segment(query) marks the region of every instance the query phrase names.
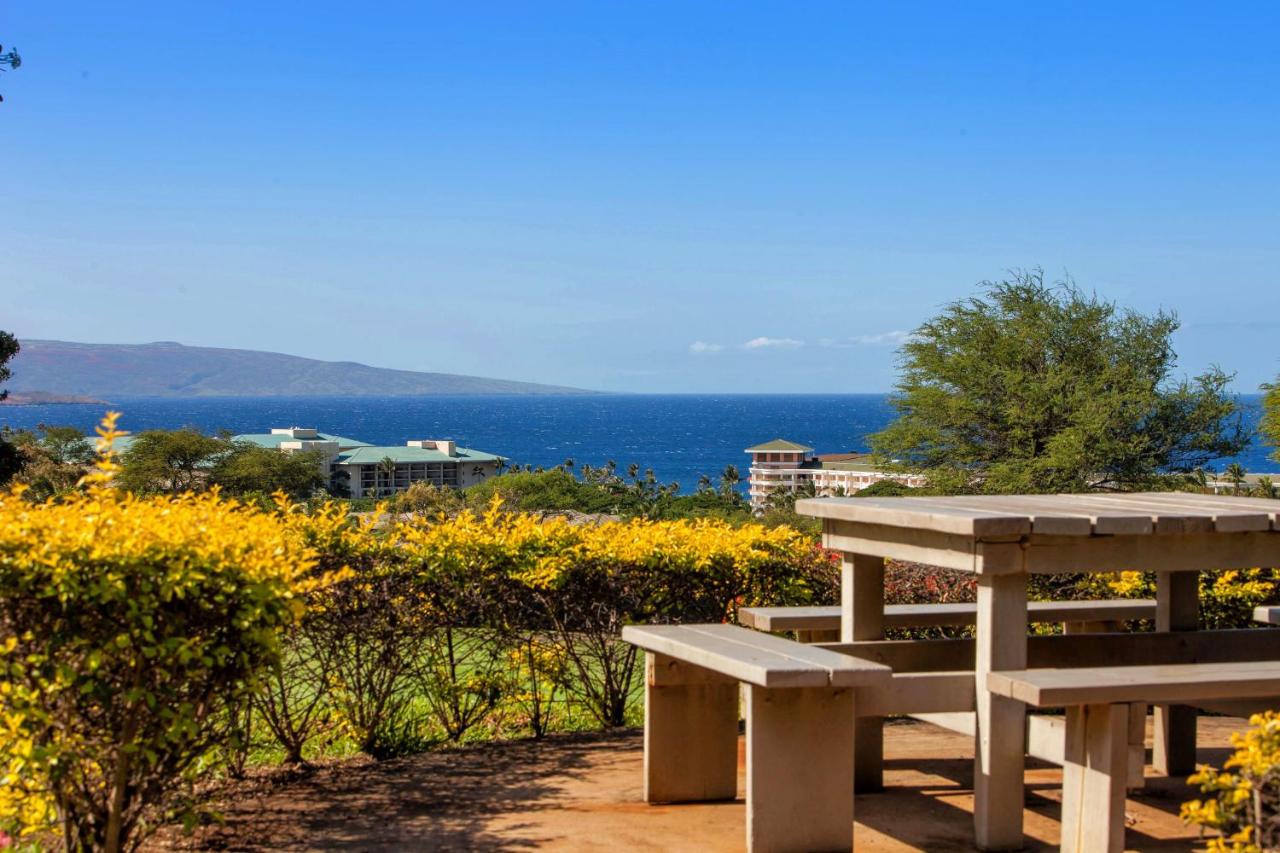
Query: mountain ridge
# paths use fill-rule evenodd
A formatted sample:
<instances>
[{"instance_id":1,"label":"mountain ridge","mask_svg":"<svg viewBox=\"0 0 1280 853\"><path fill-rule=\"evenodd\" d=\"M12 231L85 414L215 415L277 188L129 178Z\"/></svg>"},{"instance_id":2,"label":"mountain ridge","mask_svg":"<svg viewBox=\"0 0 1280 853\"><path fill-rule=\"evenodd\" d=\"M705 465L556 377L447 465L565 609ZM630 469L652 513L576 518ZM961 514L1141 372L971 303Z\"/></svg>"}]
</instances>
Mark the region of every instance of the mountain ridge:
<instances>
[{"instance_id":1,"label":"mountain ridge","mask_svg":"<svg viewBox=\"0 0 1280 853\"><path fill-rule=\"evenodd\" d=\"M13 377L5 386L14 392L101 397L170 397L415 396L441 394L580 395L601 393L577 388L458 374L380 368L352 361L335 362L259 350L190 346L170 341L135 344L99 344L40 339L20 340L22 349L12 362Z\"/></svg>"}]
</instances>

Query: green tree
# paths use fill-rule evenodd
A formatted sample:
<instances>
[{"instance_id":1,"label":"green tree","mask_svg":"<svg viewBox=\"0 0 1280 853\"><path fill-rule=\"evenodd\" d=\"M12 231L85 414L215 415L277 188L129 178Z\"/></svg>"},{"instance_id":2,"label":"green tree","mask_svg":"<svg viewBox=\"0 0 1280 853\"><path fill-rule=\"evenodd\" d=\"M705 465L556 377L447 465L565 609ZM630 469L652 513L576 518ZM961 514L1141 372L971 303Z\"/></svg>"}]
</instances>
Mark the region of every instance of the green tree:
<instances>
[{"instance_id":1,"label":"green tree","mask_svg":"<svg viewBox=\"0 0 1280 853\"><path fill-rule=\"evenodd\" d=\"M3 45L0 45L0 72L18 69L22 63L22 59L16 48L11 47L8 52L4 52ZM0 96L0 101L3 101L3 96Z\"/></svg>"},{"instance_id":2,"label":"green tree","mask_svg":"<svg viewBox=\"0 0 1280 853\"><path fill-rule=\"evenodd\" d=\"M1259 497L1268 498L1272 498L1276 497L1276 485L1274 481L1270 476L1263 475L1258 477L1254 487L1255 494Z\"/></svg>"},{"instance_id":3,"label":"green tree","mask_svg":"<svg viewBox=\"0 0 1280 853\"><path fill-rule=\"evenodd\" d=\"M209 483L209 475L216 465L231 449L230 444L225 440L205 435L191 428L170 431L156 430L139 433L121 456L121 470L116 482L122 487L139 494L166 492L173 494L202 489Z\"/></svg>"},{"instance_id":4,"label":"green tree","mask_svg":"<svg viewBox=\"0 0 1280 853\"><path fill-rule=\"evenodd\" d=\"M1226 390L1231 377L1216 367L1192 379L1171 380L1176 358L1170 338L1179 325L1175 316L1162 312L1146 316L1085 294L1068 281L1046 286L1041 271L1013 273L1011 280L985 283L983 294L951 304L917 330L900 352L901 374L893 401L899 418L870 441L884 464L925 474L933 490L945 492L1037 493L1143 489L1171 485L1173 474L1190 472L1214 459L1237 454L1248 443L1236 401Z\"/></svg>"},{"instance_id":5,"label":"green tree","mask_svg":"<svg viewBox=\"0 0 1280 853\"><path fill-rule=\"evenodd\" d=\"M12 443L0 436L0 486L14 477L22 467L23 461L21 455ZM8 364L20 351L20 345L15 336L8 332L0 331L0 385L11 378L12 372ZM0 387L0 402L8 397L8 390Z\"/></svg>"},{"instance_id":6,"label":"green tree","mask_svg":"<svg viewBox=\"0 0 1280 853\"><path fill-rule=\"evenodd\" d=\"M727 496L736 493L737 488L741 481L741 476L737 467L732 464L728 464L723 470L720 476L720 486L719 490L722 495Z\"/></svg>"},{"instance_id":7,"label":"green tree","mask_svg":"<svg viewBox=\"0 0 1280 853\"><path fill-rule=\"evenodd\" d=\"M393 494L395 490L395 484L396 464L394 458L387 456L382 458L377 465L376 474L380 481L380 485L379 494L385 496Z\"/></svg>"},{"instance_id":8,"label":"green tree","mask_svg":"<svg viewBox=\"0 0 1280 853\"><path fill-rule=\"evenodd\" d=\"M256 493L267 494L280 490L295 498L305 498L326 486L326 479L322 472L324 464L324 456L315 452L290 453L245 442L235 442L229 451L218 456L209 473L209 480L230 494L243 495Z\"/></svg>"},{"instance_id":9,"label":"green tree","mask_svg":"<svg viewBox=\"0 0 1280 853\"><path fill-rule=\"evenodd\" d=\"M74 427L40 425L36 432L20 431L9 437L24 461L16 480L31 489L27 496L36 500L41 500L64 493L74 488L87 473L95 457L94 447L82 431Z\"/></svg>"},{"instance_id":10,"label":"green tree","mask_svg":"<svg viewBox=\"0 0 1280 853\"><path fill-rule=\"evenodd\" d=\"M1265 442L1274 448L1270 458L1280 462L1280 377L1275 383L1262 385L1262 389L1264 393L1263 410L1259 430Z\"/></svg>"},{"instance_id":11,"label":"green tree","mask_svg":"<svg viewBox=\"0 0 1280 853\"><path fill-rule=\"evenodd\" d=\"M1233 485L1233 493L1237 495L1241 494L1243 485L1247 477L1247 473L1242 465L1236 461L1228 465L1224 471L1224 478Z\"/></svg>"}]
</instances>

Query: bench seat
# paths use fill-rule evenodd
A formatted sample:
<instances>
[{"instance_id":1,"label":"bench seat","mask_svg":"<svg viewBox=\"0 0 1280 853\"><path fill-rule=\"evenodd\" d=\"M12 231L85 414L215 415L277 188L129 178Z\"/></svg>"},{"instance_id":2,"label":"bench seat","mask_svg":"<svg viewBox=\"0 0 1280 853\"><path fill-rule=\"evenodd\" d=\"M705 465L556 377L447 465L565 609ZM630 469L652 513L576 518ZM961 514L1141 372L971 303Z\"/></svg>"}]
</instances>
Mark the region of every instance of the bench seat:
<instances>
[{"instance_id":1,"label":"bench seat","mask_svg":"<svg viewBox=\"0 0 1280 853\"><path fill-rule=\"evenodd\" d=\"M739 689L745 697L747 848L752 851L848 850L852 847L855 696L860 689L888 687L893 673L884 665L730 624L626 626L622 638L646 651L645 764L644 796L647 802L683 802L731 799L736 795Z\"/></svg>"},{"instance_id":2,"label":"bench seat","mask_svg":"<svg viewBox=\"0 0 1280 853\"><path fill-rule=\"evenodd\" d=\"M1034 622L1091 623L1155 619L1156 603L1153 599L1115 599L1028 603L1028 621ZM745 607L738 610L738 620L741 625L765 632L790 631L840 631L841 608L837 606ZM886 605L884 609L884 628L891 629L943 626L963 626L977 624L977 607L976 603L935 603L937 604Z\"/></svg>"},{"instance_id":3,"label":"bench seat","mask_svg":"<svg viewBox=\"0 0 1280 853\"><path fill-rule=\"evenodd\" d=\"M1130 703L1175 703L1280 696L1280 660L1265 661L994 671L987 674L987 687L992 693L1036 707L1066 707L1061 847L1062 851L1121 851L1124 847L1124 814Z\"/></svg>"},{"instance_id":4,"label":"bench seat","mask_svg":"<svg viewBox=\"0 0 1280 853\"><path fill-rule=\"evenodd\" d=\"M1240 699L1280 695L1280 660L1230 663L1076 668L1072 669L1036 669L1013 672L988 672L988 688L993 692L1036 707L1061 707L1073 705L1106 704L1134 702L1194 704L1196 700Z\"/></svg>"}]
</instances>

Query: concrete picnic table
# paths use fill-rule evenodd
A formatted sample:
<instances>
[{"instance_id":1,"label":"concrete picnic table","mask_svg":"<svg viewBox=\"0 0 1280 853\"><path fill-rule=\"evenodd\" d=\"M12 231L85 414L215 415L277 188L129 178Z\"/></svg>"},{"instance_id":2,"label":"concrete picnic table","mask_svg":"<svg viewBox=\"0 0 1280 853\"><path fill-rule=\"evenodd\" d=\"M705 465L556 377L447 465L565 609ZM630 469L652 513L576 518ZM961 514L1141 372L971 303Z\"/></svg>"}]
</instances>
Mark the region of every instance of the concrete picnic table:
<instances>
[{"instance_id":1,"label":"concrete picnic table","mask_svg":"<svg viewBox=\"0 0 1280 853\"><path fill-rule=\"evenodd\" d=\"M842 554L841 644L901 658L911 649L893 647L884 637L884 562L887 557L973 573L977 582L977 616L974 640L930 641L930 656L945 656L950 645L968 643L974 676L975 775L975 841L984 851L1021 848L1027 720L1026 705L988 690L987 674L992 671L1079 665L1106 666L1261 659L1280 660L1280 632L1270 628L1190 633L1199 627L1199 571L1280 566L1280 502L1261 499L1173 493L866 498L814 498L797 501L796 512L823 519L823 545ZM1031 574L1116 572L1123 570L1157 571L1156 634L1109 634L1028 638L1027 581ZM1194 771L1196 708L1180 706L1156 706L1153 766L1168 775ZM881 771L882 733L879 718L857 720L855 787L875 787Z\"/></svg>"}]
</instances>

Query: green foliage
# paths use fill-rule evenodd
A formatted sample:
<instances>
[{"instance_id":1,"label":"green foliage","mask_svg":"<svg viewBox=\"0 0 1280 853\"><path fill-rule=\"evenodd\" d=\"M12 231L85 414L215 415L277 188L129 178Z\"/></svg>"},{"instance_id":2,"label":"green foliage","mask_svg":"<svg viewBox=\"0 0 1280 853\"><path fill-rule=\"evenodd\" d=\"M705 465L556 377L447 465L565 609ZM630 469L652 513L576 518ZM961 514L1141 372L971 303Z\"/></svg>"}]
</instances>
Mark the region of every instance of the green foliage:
<instances>
[{"instance_id":1,"label":"green foliage","mask_svg":"<svg viewBox=\"0 0 1280 853\"><path fill-rule=\"evenodd\" d=\"M857 491L853 496L858 497L894 497L911 495L915 490L896 480L888 479L883 479Z\"/></svg>"},{"instance_id":2,"label":"green foliage","mask_svg":"<svg viewBox=\"0 0 1280 853\"><path fill-rule=\"evenodd\" d=\"M4 436L0 436L0 484L6 483L21 469L22 459L16 448ZM20 346L15 336L8 332L0 331L0 383L6 382L12 375L8 362L20 351ZM8 397L8 390L0 387L0 402Z\"/></svg>"},{"instance_id":3,"label":"green foliage","mask_svg":"<svg viewBox=\"0 0 1280 853\"><path fill-rule=\"evenodd\" d=\"M324 457L316 452L283 452L246 442L234 442L228 452L218 452L209 474L209 483L218 485L225 493L240 495L282 492L292 497L304 498L324 487L327 478L321 473Z\"/></svg>"},{"instance_id":4,"label":"green foliage","mask_svg":"<svg viewBox=\"0 0 1280 853\"><path fill-rule=\"evenodd\" d=\"M1096 489L1130 490L1162 485L1170 474L1191 471L1214 459L1238 453L1247 443L1234 399L1225 390L1231 377L1216 368L1189 380L1170 380L1176 361L1170 337L1180 324L1173 315L1162 312L1147 317L1083 293L1069 282L1046 286L1041 272L1016 273L1011 280L985 284L985 294L954 303L919 328L901 351L902 373L893 402L900 417L870 439L874 452L904 469L925 473L934 491L1007 493L1074 492Z\"/></svg>"},{"instance_id":5,"label":"green foliage","mask_svg":"<svg viewBox=\"0 0 1280 853\"><path fill-rule=\"evenodd\" d=\"M240 707L253 689L257 673L277 657L276 631L296 619L300 578L311 566L311 556L271 516L211 495L140 499L100 484L59 501L33 505L14 491L0 496L0 666L0 767L11 766L13 745L29 744L19 778L54 799L66 849L128 850L172 808L210 750L230 739L228 709Z\"/></svg>"},{"instance_id":6,"label":"green foliage","mask_svg":"<svg viewBox=\"0 0 1280 853\"><path fill-rule=\"evenodd\" d=\"M209 472L219 458L231 449L228 441L205 435L191 428L170 431L164 430L145 431L137 435L121 457L122 469L117 479L118 486L138 494L170 493L175 494L202 489L207 484Z\"/></svg>"},{"instance_id":7,"label":"green foliage","mask_svg":"<svg viewBox=\"0 0 1280 853\"><path fill-rule=\"evenodd\" d=\"M1222 836L1209 840L1208 849L1212 853L1259 853L1280 849L1280 715L1273 710L1251 716L1248 731L1232 733L1231 742L1235 750L1220 771L1204 765L1188 781L1209 797L1184 803L1180 813L1184 821L1217 830Z\"/></svg>"},{"instance_id":8,"label":"green foliage","mask_svg":"<svg viewBox=\"0 0 1280 853\"><path fill-rule=\"evenodd\" d=\"M35 432L23 431L13 434L12 441L22 457L22 465L16 481L28 487L27 499L41 500L64 494L75 487L89 471L95 455L92 445L82 431L73 427L48 426L41 424Z\"/></svg>"},{"instance_id":9,"label":"green foliage","mask_svg":"<svg viewBox=\"0 0 1280 853\"><path fill-rule=\"evenodd\" d=\"M398 513L410 513L430 518L455 512L464 506L464 499L458 490L447 486L439 486L423 480L411 484L408 489L396 495L392 503L392 508Z\"/></svg>"},{"instance_id":10,"label":"green foliage","mask_svg":"<svg viewBox=\"0 0 1280 853\"><path fill-rule=\"evenodd\" d=\"M8 364L18 353L21 348L17 338L11 333L4 331L0 331L0 383L6 382L12 377L12 372ZM9 391L0 388L0 400L6 399Z\"/></svg>"},{"instance_id":11,"label":"green foliage","mask_svg":"<svg viewBox=\"0 0 1280 853\"><path fill-rule=\"evenodd\" d=\"M1259 427L1259 431L1266 443L1273 447L1272 458L1280 463L1280 379L1276 383L1263 385L1264 396L1263 401L1263 412Z\"/></svg>"}]
</instances>

